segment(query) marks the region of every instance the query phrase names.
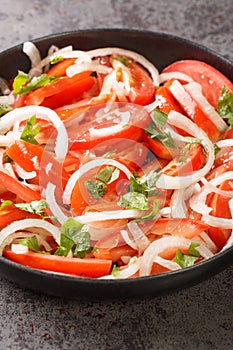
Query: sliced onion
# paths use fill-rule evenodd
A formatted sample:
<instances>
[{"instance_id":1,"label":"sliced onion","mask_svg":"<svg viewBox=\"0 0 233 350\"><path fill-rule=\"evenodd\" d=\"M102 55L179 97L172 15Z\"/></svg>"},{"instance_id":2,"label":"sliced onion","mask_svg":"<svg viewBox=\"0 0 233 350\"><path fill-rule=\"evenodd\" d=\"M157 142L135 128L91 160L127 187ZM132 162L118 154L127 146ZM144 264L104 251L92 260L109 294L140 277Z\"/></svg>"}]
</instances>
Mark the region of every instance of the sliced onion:
<instances>
[{"instance_id":1,"label":"sliced onion","mask_svg":"<svg viewBox=\"0 0 233 350\"><path fill-rule=\"evenodd\" d=\"M102 277L98 278L101 279L125 279L131 277L137 273L140 267L141 259L142 258L132 257L129 262L127 267L125 268L120 269L118 274L116 275L118 276L109 275Z\"/></svg>"},{"instance_id":2,"label":"sliced onion","mask_svg":"<svg viewBox=\"0 0 233 350\"><path fill-rule=\"evenodd\" d=\"M51 235L52 235L55 240L59 245L60 243L60 230L55 226L48 222L44 220L38 219L25 219L21 220L15 221L14 222L10 224L6 227L1 230L0 239L0 254L1 256L4 248L8 243L6 243L9 236L18 231L23 230L28 230L31 228L41 228Z\"/></svg>"},{"instance_id":3,"label":"sliced onion","mask_svg":"<svg viewBox=\"0 0 233 350\"><path fill-rule=\"evenodd\" d=\"M28 252L29 251L28 247L21 244L12 244L11 247L12 252L16 254L24 254Z\"/></svg>"},{"instance_id":4,"label":"sliced onion","mask_svg":"<svg viewBox=\"0 0 233 350\"><path fill-rule=\"evenodd\" d=\"M220 132L224 132L227 128L228 127L226 123L213 107L208 101L202 93L200 84L196 82L194 82L184 85L185 90L187 90L193 98L198 104L206 115L208 115L209 119L213 122Z\"/></svg>"},{"instance_id":5,"label":"sliced onion","mask_svg":"<svg viewBox=\"0 0 233 350\"><path fill-rule=\"evenodd\" d=\"M72 77L75 75L84 71L89 71L89 70L104 74L108 74L112 72L112 68L108 67L104 65L91 62L86 62L88 63L74 64L70 66L66 69L66 74L68 77Z\"/></svg>"},{"instance_id":6,"label":"sliced onion","mask_svg":"<svg viewBox=\"0 0 233 350\"><path fill-rule=\"evenodd\" d=\"M208 173L212 166L214 162L215 158L214 152L214 148L212 143L204 132L194 123L182 114L178 112L174 111L170 111L168 115L168 123L187 131L188 133L201 140L201 142L208 154L207 162L201 169L194 172L190 175L173 177L165 174L161 174L157 182L157 187L167 189L176 189L185 188L197 182Z\"/></svg>"},{"instance_id":7,"label":"sliced onion","mask_svg":"<svg viewBox=\"0 0 233 350\"><path fill-rule=\"evenodd\" d=\"M23 51L29 58L31 62L31 66L32 68L38 65L41 60L41 57L40 52L34 43L27 41L28 42L24 42L23 47Z\"/></svg>"},{"instance_id":8,"label":"sliced onion","mask_svg":"<svg viewBox=\"0 0 233 350\"><path fill-rule=\"evenodd\" d=\"M51 56L51 61L59 55L61 55L64 59L69 58L77 58L76 63L80 63L91 62L91 59L89 54L84 51L78 50L70 50L62 51L60 50L55 53L56 54Z\"/></svg>"},{"instance_id":9,"label":"sliced onion","mask_svg":"<svg viewBox=\"0 0 233 350\"><path fill-rule=\"evenodd\" d=\"M13 95L6 95L4 96L0 96L0 105L11 105L13 104L15 99Z\"/></svg>"},{"instance_id":10,"label":"sliced onion","mask_svg":"<svg viewBox=\"0 0 233 350\"><path fill-rule=\"evenodd\" d=\"M145 249L149 246L150 242L149 240L146 236L142 231L136 222L129 222L128 225L127 225L130 232L133 237L134 241L135 242L137 246L137 251L138 249L140 256L141 254L141 253L145 251Z\"/></svg>"},{"instance_id":11,"label":"sliced onion","mask_svg":"<svg viewBox=\"0 0 233 350\"><path fill-rule=\"evenodd\" d=\"M223 247L221 251L223 251L227 249L232 247L233 245L233 228L230 236L231 237L229 237L227 242L224 247ZM229 206L232 218L233 218L233 197L229 202Z\"/></svg>"},{"instance_id":12,"label":"sliced onion","mask_svg":"<svg viewBox=\"0 0 233 350\"><path fill-rule=\"evenodd\" d=\"M136 250L138 249L138 247L134 240L130 238L127 230L120 230L120 233L124 240L125 240L126 244L130 246L132 248Z\"/></svg>"},{"instance_id":13,"label":"sliced onion","mask_svg":"<svg viewBox=\"0 0 233 350\"><path fill-rule=\"evenodd\" d=\"M221 140L216 143L216 144L219 148L232 147L233 145L233 139L223 139L225 140Z\"/></svg>"},{"instance_id":14,"label":"sliced onion","mask_svg":"<svg viewBox=\"0 0 233 350\"><path fill-rule=\"evenodd\" d=\"M21 121L26 120L34 115L35 115L39 118L47 120L52 122L57 131L57 136L55 148L55 154L58 159L62 159L66 156L68 149L68 137L66 129L63 123L55 111L54 111L49 108L41 106L24 106L26 107L17 108L13 110L2 116L0 120L0 132L4 133L12 127L16 121Z\"/></svg>"},{"instance_id":15,"label":"sliced onion","mask_svg":"<svg viewBox=\"0 0 233 350\"><path fill-rule=\"evenodd\" d=\"M45 198L48 205L53 214L59 222L61 224L63 224L68 218L63 212L57 203L55 196L55 192L56 186L50 182L48 182L45 192Z\"/></svg>"},{"instance_id":16,"label":"sliced onion","mask_svg":"<svg viewBox=\"0 0 233 350\"><path fill-rule=\"evenodd\" d=\"M126 209L124 210L114 210L110 211L94 212L88 212L80 216L78 216L74 217L74 219L83 224L100 221L110 220L119 219L124 219L137 218L143 215L143 211L130 209Z\"/></svg>"},{"instance_id":17,"label":"sliced onion","mask_svg":"<svg viewBox=\"0 0 233 350\"><path fill-rule=\"evenodd\" d=\"M92 160L87 163L83 164L79 169L72 174L67 183L63 194L63 202L66 204L70 204L70 200L73 188L74 188L75 184L79 179L80 177L90 170L96 167L98 167L104 165L111 165L119 169L123 172L125 173L129 180L132 176L133 176L131 172L128 169L128 168L121 163L115 160L103 158L97 158L93 160Z\"/></svg>"},{"instance_id":18,"label":"sliced onion","mask_svg":"<svg viewBox=\"0 0 233 350\"><path fill-rule=\"evenodd\" d=\"M206 232L202 232L199 236L195 237L196 238L194 239L198 241L199 237L201 239L203 244L207 246L207 248L211 250L214 253L216 253L218 250L217 246L215 244Z\"/></svg>"},{"instance_id":19,"label":"sliced onion","mask_svg":"<svg viewBox=\"0 0 233 350\"><path fill-rule=\"evenodd\" d=\"M146 276L150 274L152 267L153 263L156 259L158 255L167 249L172 248L181 248L188 249L192 241L188 239L174 236L168 236L155 240L157 241L153 241L145 251L142 257L142 259L139 276ZM200 246L196 248L200 253L202 257L206 258L210 258L213 254L210 250L203 245L200 244Z\"/></svg>"},{"instance_id":20,"label":"sliced onion","mask_svg":"<svg viewBox=\"0 0 233 350\"><path fill-rule=\"evenodd\" d=\"M181 269L181 266L175 262L170 260L165 259L159 256L157 256L154 260L155 263L157 263L162 266L172 271L173 271Z\"/></svg>"},{"instance_id":21,"label":"sliced onion","mask_svg":"<svg viewBox=\"0 0 233 350\"><path fill-rule=\"evenodd\" d=\"M21 179L26 180L32 179L36 177L36 172L34 171L28 172L26 171L16 163L14 165L16 171L18 175Z\"/></svg>"},{"instance_id":22,"label":"sliced onion","mask_svg":"<svg viewBox=\"0 0 233 350\"><path fill-rule=\"evenodd\" d=\"M110 47L106 48L102 48L91 50L87 52L90 57L92 58L96 57L105 56L116 54L116 55L125 56L132 59L140 64L145 68L147 69L151 76L155 86L159 86L160 83L159 78L159 74L157 68L149 61L143 56L136 52L116 47Z\"/></svg>"},{"instance_id":23,"label":"sliced onion","mask_svg":"<svg viewBox=\"0 0 233 350\"><path fill-rule=\"evenodd\" d=\"M161 84L171 79L175 79L180 80L186 82L193 82L193 79L188 75L184 73L180 72L174 72L176 71L172 72L162 73L159 75L160 83Z\"/></svg>"}]
</instances>

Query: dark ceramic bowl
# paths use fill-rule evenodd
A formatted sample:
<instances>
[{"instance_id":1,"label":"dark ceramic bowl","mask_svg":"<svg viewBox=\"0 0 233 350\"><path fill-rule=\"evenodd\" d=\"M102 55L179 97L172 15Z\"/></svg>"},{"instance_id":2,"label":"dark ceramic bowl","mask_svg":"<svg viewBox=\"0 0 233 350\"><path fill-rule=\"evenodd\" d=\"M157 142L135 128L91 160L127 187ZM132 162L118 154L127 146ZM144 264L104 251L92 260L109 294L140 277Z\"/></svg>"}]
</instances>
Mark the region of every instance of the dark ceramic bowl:
<instances>
[{"instance_id":1,"label":"dark ceramic bowl","mask_svg":"<svg viewBox=\"0 0 233 350\"><path fill-rule=\"evenodd\" d=\"M177 271L152 276L123 280L108 280L86 279L61 275L39 271L19 265L4 258L0 257L0 275L5 278L27 288L52 295L73 298L98 300L130 298L137 297L141 298L160 295L178 290L183 288L190 287L218 273L233 262L233 248L231 248L193 266ZM42 55L46 55L47 50L52 43L60 47L71 45L77 49L87 50L100 47L115 46L137 51L149 59L160 69L174 61L182 59L198 59L206 62L217 68L230 79L233 80L233 64L209 49L184 39L171 35L144 31L111 29L94 30L64 33L41 38L34 41L40 50ZM22 52L22 45L19 45L0 54L0 75L9 80L14 77L19 69L25 71L29 70L29 61Z\"/></svg>"}]
</instances>

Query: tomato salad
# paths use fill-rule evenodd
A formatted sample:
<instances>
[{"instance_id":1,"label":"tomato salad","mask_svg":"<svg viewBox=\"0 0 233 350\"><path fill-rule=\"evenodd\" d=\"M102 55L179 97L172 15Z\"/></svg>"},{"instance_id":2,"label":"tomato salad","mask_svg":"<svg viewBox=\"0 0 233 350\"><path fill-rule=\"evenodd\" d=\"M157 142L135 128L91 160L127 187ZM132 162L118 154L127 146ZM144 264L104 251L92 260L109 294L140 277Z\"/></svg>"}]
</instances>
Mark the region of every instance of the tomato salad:
<instances>
[{"instance_id":1,"label":"tomato salad","mask_svg":"<svg viewBox=\"0 0 233 350\"><path fill-rule=\"evenodd\" d=\"M86 51L75 50L70 46L62 48L52 47L43 60L38 49L32 42L26 42L22 49L32 62L29 72L20 71L10 83L0 78L0 255L17 263L43 271L83 277L111 279L139 277L177 270L196 264L231 246L233 242L233 128L233 84L220 72L206 63L194 60L184 60L172 63L159 72L155 66L139 53L119 48L110 47Z\"/></svg>"}]
</instances>

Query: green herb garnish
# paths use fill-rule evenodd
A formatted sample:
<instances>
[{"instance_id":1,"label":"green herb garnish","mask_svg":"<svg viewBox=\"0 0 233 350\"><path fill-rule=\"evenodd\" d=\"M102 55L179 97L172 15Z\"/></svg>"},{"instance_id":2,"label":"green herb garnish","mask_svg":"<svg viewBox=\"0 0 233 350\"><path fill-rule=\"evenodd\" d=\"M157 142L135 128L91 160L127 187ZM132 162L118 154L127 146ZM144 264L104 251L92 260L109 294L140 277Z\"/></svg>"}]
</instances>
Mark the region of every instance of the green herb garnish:
<instances>
[{"instance_id":1,"label":"green herb garnish","mask_svg":"<svg viewBox=\"0 0 233 350\"><path fill-rule=\"evenodd\" d=\"M189 245L188 254L183 254L181 250L179 249L177 250L176 255L173 260L175 262L183 268L194 265L194 264L199 257L200 255L199 251L196 250L196 246L197 247L201 244L193 242Z\"/></svg>"},{"instance_id":2,"label":"green herb garnish","mask_svg":"<svg viewBox=\"0 0 233 350\"><path fill-rule=\"evenodd\" d=\"M233 93L228 91L226 87L224 86L221 92L218 103L218 112L221 117L225 119L227 119L228 124L232 127L233 127Z\"/></svg>"},{"instance_id":3,"label":"green herb garnish","mask_svg":"<svg viewBox=\"0 0 233 350\"><path fill-rule=\"evenodd\" d=\"M26 123L26 125L23 130L21 134L20 138L25 141L34 144L38 144L37 139L36 141L35 136L37 136L40 131L40 125L38 124L36 124L36 115L33 115Z\"/></svg>"}]
</instances>

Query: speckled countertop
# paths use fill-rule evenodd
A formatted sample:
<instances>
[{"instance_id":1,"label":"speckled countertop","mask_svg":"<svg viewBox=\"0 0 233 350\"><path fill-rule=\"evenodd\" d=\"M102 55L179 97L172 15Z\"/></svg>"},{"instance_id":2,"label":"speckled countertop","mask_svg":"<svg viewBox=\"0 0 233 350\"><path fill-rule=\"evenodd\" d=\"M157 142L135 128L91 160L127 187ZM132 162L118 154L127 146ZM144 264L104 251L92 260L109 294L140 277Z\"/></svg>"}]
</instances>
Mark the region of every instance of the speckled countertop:
<instances>
[{"instance_id":1,"label":"speckled countertop","mask_svg":"<svg viewBox=\"0 0 233 350\"><path fill-rule=\"evenodd\" d=\"M22 350L26 349L71 350L79 349L83 350L96 349L132 350L151 349L168 350L177 349L202 350L233 349L233 266L216 276L192 288L168 295L147 300L103 302L84 302L55 298L25 290L10 282L0 279L0 350L11 349ZM126 28L143 29L171 33L193 40L211 48L233 61L233 0L178 0L174 1L164 0L53 0L0 0L0 47L1 51L21 42L53 33L90 28Z\"/></svg>"}]
</instances>

